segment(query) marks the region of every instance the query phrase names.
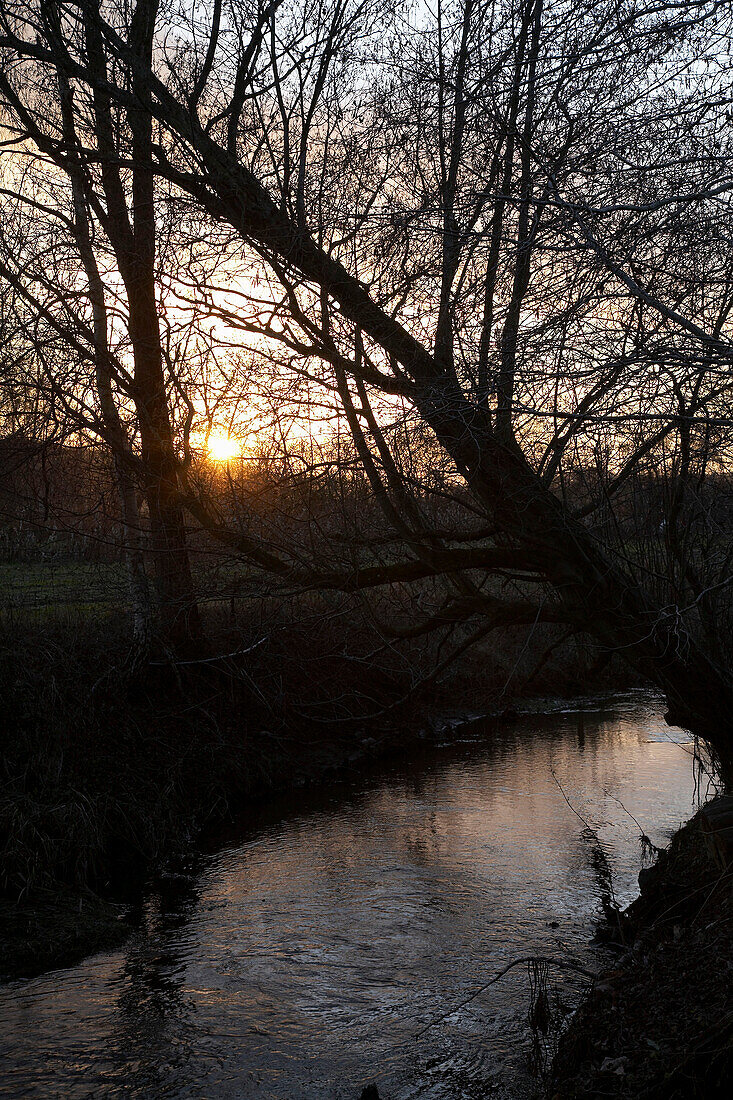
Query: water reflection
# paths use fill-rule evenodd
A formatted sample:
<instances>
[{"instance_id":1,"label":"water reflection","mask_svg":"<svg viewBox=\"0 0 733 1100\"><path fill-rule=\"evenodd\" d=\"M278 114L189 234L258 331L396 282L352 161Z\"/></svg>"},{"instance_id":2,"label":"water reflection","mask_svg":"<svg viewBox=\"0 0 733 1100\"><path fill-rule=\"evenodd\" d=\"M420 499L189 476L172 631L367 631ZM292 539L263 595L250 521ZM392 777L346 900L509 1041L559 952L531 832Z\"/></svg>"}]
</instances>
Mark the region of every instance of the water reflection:
<instances>
[{"instance_id":1,"label":"water reflection","mask_svg":"<svg viewBox=\"0 0 733 1100\"><path fill-rule=\"evenodd\" d=\"M593 951L588 942L600 900L593 851L552 777L554 771L572 805L597 828L621 901L632 895L639 866L638 829L616 798L659 844L692 809L691 758L668 740L659 708L637 696L595 713L527 717L484 733L491 738L451 747L426 749L420 759L376 773L359 788L300 798L298 806L272 805L211 846L196 875L172 876L146 899L137 931L125 951L92 959L77 967L0 989L0 1045L3 1056L1 1096L225 1097L352 1100L371 1079L391 1100L523 1096L522 1054L526 1041L527 979L521 968L474 998L475 991L512 958L534 952L569 956L593 968ZM576 986L563 977L564 996L572 1000Z\"/></svg>"},{"instance_id":2,"label":"water reflection","mask_svg":"<svg viewBox=\"0 0 733 1100\"><path fill-rule=\"evenodd\" d=\"M115 990L115 1015L117 1024L107 1045L110 1068L106 1075L108 1080L120 1080L129 1091L133 1087L137 1096L169 1095L173 1068L185 1065L190 1041L195 1039L195 1003L186 987L187 946L192 942L187 938L187 926L200 901L197 878L179 874L164 878L145 901L140 918L140 933L133 938L120 968Z\"/></svg>"}]
</instances>

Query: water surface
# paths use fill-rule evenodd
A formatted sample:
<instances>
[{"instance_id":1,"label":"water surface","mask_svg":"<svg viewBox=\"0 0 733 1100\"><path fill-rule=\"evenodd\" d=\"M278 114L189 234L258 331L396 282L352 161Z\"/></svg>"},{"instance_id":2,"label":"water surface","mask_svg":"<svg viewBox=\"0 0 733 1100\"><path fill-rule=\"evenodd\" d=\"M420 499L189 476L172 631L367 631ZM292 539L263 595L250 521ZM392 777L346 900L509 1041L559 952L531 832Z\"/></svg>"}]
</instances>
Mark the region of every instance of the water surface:
<instances>
[{"instance_id":1,"label":"water surface","mask_svg":"<svg viewBox=\"0 0 733 1100\"><path fill-rule=\"evenodd\" d=\"M365 1083L375 1081L384 1100L451 1100L528 1094L526 1064L529 987L526 968L518 967L496 984L479 991L498 970L517 957L538 953L597 968L602 960L590 941L599 908L599 881L584 826L563 797L598 829L622 904L635 896L640 857L637 822L660 845L695 808L692 760L682 732L666 728L658 702L638 693L574 712L524 716L510 725L489 725L456 744L430 747L416 757L383 768L352 788L341 786L317 797L302 795L246 819L201 858L195 874L171 876L147 896L140 926L124 949L94 957L77 966L0 988L0 1096L316 1100L357 1100ZM579 996L578 981L560 971L551 974L567 1007Z\"/></svg>"}]
</instances>

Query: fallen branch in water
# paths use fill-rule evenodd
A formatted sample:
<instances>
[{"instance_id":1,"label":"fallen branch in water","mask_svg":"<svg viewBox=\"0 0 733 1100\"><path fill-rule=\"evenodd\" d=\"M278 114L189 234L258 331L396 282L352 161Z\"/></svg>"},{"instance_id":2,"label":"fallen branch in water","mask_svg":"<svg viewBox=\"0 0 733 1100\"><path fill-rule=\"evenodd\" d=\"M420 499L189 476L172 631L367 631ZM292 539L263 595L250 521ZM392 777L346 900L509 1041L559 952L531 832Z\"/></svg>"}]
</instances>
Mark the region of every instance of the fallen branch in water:
<instances>
[{"instance_id":1,"label":"fallen branch in water","mask_svg":"<svg viewBox=\"0 0 733 1100\"><path fill-rule=\"evenodd\" d=\"M611 793L608 789L604 788L604 795L615 801L639 829L639 838L642 855L642 859L649 857L656 859L660 854L662 850L652 842L650 838L643 828L638 820L628 809L619 797Z\"/></svg>"},{"instance_id":2,"label":"fallen branch in water","mask_svg":"<svg viewBox=\"0 0 733 1100\"><path fill-rule=\"evenodd\" d=\"M625 940L621 923L621 912L615 893L612 870L604 847L601 841L596 828L573 806L556 775L554 768L550 768L550 773L567 805L584 826L583 837L590 844L592 862L601 892L601 901L607 920L615 919L623 942Z\"/></svg>"},{"instance_id":3,"label":"fallen branch in water","mask_svg":"<svg viewBox=\"0 0 733 1100\"><path fill-rule=\"evenodd\" d=\"M443 1022L459 1011L463 1009L515 967L527 964L543 964L578 973L592 981L596 979L598 975L570 961L552 957L532 955L520 958L512 961L485 983L477 989L466 999L455 1006L448 1012L441 1015L426 1025L411 1037L417 1040L429 1030Z\"/></svg>"}]
</instances>

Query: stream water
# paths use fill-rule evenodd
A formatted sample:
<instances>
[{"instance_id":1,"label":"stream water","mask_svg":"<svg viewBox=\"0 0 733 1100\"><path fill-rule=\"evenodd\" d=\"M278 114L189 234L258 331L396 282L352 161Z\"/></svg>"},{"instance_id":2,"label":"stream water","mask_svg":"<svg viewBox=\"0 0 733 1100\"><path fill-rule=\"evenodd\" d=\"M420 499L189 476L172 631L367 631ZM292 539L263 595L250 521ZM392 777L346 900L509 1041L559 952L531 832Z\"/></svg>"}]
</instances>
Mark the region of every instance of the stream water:
<instances>
[{"instance_id":1,"label":"stream water","mask_svg":"<svg viewBox=\"0 0 733 1100\"><path fill-rule=\"evenodd\" d=\"M139 926L124 949L86 959L80 965L0 987L0 1096L176 1098L203 1100L358 1100L363 1087L374 1080L383 1100L440 1100L531 1095L527 1072L529 981L525 965L480 991L495 973L515 958L538 953L595 969L604 961L590 941L599 909L599 883L592 848L571 805L595 827L614 875L615 893L622 904L634 897L641 858L637 820L655 843L662 844L695 807L692 757L681 731L666 727L659 703L640 693L549 714L523 716L511 724L491 724L361 778L316 796L301 794L249 816L201 856L193 873L169 876L148 893ZM568 1009L580 994L579 978L551 966L550 978Z\"/></svg>"}]
</instances>

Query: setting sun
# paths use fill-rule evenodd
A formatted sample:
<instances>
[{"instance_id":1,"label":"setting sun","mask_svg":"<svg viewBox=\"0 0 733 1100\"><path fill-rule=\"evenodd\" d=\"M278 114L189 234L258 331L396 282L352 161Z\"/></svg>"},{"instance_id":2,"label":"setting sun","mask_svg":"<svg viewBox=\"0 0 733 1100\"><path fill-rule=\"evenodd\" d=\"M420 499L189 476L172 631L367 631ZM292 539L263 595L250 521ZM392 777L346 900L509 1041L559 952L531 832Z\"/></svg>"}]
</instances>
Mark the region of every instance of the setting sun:
<instances>
[{"instance_id":1,"label":"setting sun","mask_svg":"<svg viewBox=\"0 0 733 1100\"><path fill-rule=\"evenodd\" d=\"M208 453L211 459L221 462L228 461L237 456L240 452L240 446L237 440L223 433L221 434L211 435L208 440L207 447Z\"/></svg>"}]
</instances>

